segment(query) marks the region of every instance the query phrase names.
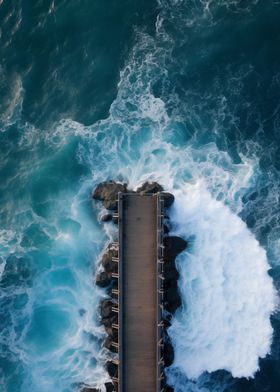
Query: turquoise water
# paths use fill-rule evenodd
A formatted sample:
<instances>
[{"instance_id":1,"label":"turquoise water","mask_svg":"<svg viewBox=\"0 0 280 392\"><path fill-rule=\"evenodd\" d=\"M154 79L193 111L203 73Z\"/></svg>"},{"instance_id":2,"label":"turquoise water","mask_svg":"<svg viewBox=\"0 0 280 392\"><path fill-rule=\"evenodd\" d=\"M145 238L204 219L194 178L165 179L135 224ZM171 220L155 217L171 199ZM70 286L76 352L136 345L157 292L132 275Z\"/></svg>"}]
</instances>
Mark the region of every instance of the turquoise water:
<instances>
[{"instance_id":1,"label":"turquoise water","mask_svg":"<svg viewBox=\"0 0 280 392\"><path fill-rule=\"evenodd\" d=\"M180 286L186 307L175 318L172 329L173 341L179 336L188 345L175 349L175 365L168 373L176 392L226 392L278 391L280 383L279 362L279 313L273 312L272 287L267 268L277 290L280 286L279 269L279 83L280 1L203 0L113 1L4 1L0 2L0 152L1 191L0 196L0 262L1 278L0 389L6 392L74 391L78 383L102 384L107 377L102 367L107 355L102 346L103 330L98 321L97 306L104 292L94 285L94 274L100 253L116 230L109 225L102 227L96 219L102 208L91 202L91 190L99 181L109 178L128 181L132 188L147 179L157 180L176 193L183 209L184 220L174 228L194 244L191 252L179 261L181 275ZM208 333L211 317L222 305L227 307L230 329L221 315L218 333L219 341ZM210 363L196 362L197 369L188 366L206 348L196 342L202 342L206 334ZM220 269L224 271L223 294L212 290L218 286ZM198 294L189 298L188 276L192 276L191 293ZM237 268L232 270L222 266L225 260ZM200 328L187 324L191 316ZM273 328L273 342L270 327L270 314ZM216 256L208 258L209 248ZM207 292L213 301L207 304ZM196 309L209 309L198 314ZM193 355L183 356L184 350ZM190 343L187 336L195 336Z\"/></svg>"}]
</instances>

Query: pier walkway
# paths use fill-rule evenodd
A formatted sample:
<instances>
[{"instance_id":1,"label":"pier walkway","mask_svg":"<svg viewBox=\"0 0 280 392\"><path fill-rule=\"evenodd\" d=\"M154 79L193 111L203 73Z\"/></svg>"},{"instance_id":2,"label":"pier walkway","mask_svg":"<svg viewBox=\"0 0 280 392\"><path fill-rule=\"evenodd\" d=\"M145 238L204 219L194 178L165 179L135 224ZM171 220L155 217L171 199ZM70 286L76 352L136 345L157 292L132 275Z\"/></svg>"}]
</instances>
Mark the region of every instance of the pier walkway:
<instances>
[{"instance_id":1,"label":"pier walkway","mask_svg":"<svg viewBox=\"0 0 280 392\"><path fill-rule=\"evenodd\" d=\"M146 194L142 195L134 193L120 193L118 200L119 240L118 245L119 249L118 296L118 377L115 382L117 392L161 392L161 386L163 363L161 355L163 345L162 332L163 323L161 318L162 310L163 286L162 268L163 244L163 200L161 194Z\"/></svg>"}]
</instances>

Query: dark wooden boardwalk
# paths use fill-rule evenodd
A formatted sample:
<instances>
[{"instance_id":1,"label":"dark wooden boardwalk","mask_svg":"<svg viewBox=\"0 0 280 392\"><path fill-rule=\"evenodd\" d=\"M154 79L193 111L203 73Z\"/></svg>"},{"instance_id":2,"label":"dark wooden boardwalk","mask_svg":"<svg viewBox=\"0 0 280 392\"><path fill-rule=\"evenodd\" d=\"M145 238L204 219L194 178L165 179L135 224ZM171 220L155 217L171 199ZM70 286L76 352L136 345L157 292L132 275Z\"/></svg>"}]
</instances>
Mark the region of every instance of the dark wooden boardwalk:
<instances>
[{"instance_id":1,"label":"dark wooden boardwalk","mask_svg":"<svg viewBox=\"0 0 280 392\"><path fill-rule=\"evenodd\" d=\"M158 231L158 195L120 194L119 199L119 288L120 292L119 305L119 392L158 392L158 386L158 317Z\"/></svg>"}]
</instances>

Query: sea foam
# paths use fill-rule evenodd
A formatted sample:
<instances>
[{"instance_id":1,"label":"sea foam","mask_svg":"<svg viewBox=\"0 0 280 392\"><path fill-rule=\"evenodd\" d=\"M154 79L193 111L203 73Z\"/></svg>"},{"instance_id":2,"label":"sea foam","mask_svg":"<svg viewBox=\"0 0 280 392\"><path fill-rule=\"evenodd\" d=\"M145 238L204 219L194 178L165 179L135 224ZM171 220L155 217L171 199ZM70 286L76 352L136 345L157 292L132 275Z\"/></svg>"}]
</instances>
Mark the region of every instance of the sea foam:
<instances>
[{"instance_id":1,"label":"sea foam","mask_svg":"<svg viewBox=\"0 0 280 392\"><path fill-rule=\"evenodd\" d=\"M168 372L170 376L179 369L191 379L196 379L205 371L211 372L221 369L229 370L234 377L253 377L259 367L258 360L269 354L273 331L270 321L270 315L275 310L276 297L272 282L267 272L269 268L265 252L240 218L232 213L229 208L222 203L213 199L208 191L199 182L195 185L187 185L176 192L176 201L172 211L172 219L175 223L174 232L189 240L189 249L178 257L177 266L180 272L179 285L183 304L181 309L177 311L169 331L175 350L175 360Z\"/></svg>"}]
</instances>

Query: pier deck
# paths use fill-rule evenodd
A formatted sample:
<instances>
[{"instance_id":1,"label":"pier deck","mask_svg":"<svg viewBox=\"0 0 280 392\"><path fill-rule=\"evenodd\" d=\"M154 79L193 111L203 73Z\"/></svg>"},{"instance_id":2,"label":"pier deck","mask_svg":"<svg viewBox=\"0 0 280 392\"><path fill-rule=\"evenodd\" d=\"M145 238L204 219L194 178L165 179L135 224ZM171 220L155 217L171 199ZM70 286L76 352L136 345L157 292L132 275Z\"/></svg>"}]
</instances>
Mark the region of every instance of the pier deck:
<instances>
[{"instance_id":1,"label":"pier deck","mask_svg":"<svg viewBox=\"0 0 280 392\"><path fill-rule=\"evenodd\" d=\"M159 265L158 260L162 226L160 195L119 194L119 330L119 377L118 392L156 392L160 390L160 368L159 364L160 358L159 341L161 337L158 325L161 318L159 286Z\"/></svg>"}]
</instances>

